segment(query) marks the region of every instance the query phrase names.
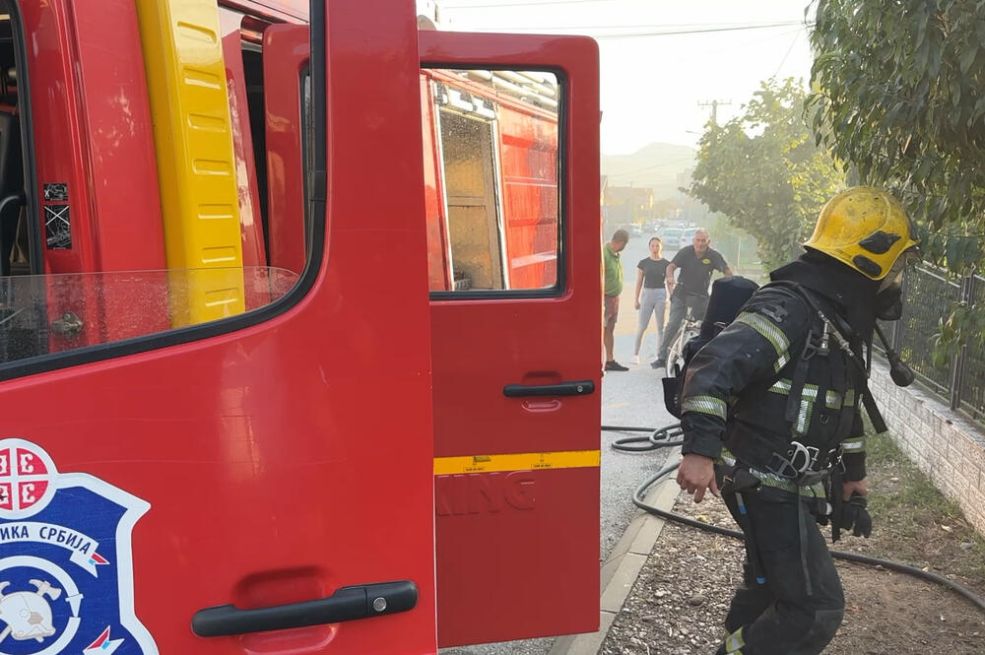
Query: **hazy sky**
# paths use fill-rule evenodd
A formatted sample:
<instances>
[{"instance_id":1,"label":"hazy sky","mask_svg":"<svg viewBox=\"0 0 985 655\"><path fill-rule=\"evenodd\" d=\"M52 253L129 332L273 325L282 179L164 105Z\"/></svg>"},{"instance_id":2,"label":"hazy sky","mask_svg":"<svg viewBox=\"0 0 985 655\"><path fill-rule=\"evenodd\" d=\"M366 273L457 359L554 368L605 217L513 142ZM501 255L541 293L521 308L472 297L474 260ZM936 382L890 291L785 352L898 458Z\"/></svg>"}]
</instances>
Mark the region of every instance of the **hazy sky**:
<instances>
[{"instance_id":1,"label":"hazy sky","mask_svg":"<svg viewBox=\"0 0 985 655\"><path fill-rule=\"evenodd\" d=\"M775 76L809 79L811 57L803 13L808 0L499 0L438 0L443 29L589 34L599 40L601 56L602 151L606 154L626 154L654 141L694 146L711 110L697 103L715 99L733 104L719 107L719 123L735 115L763 80ZM647 33L730 28L779 23L784 25L770 28L653 36Z\"/></svg>"}]
</instances>

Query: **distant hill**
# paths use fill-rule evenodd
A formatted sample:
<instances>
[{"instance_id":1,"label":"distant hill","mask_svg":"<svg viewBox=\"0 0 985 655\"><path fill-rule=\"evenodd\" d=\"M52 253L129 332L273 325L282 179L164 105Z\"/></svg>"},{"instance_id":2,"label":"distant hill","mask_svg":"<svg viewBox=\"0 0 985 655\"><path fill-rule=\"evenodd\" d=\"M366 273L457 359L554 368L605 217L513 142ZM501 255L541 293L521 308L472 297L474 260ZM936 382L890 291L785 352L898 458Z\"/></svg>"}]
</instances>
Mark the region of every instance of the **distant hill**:
<instances>
[{"instance_id":1,"label":"distant hill","mask_svg":"<svg viewBox=\"0 0 985 655\"><path fill-rule=\"evenodd\" d=\"M608 184L616 186L626 186L649 187L654 189L655 198L659 199L674 196L678 187L684 183L683 174L694 167L696 152L692 147L660 143L652 143L631 154L627 155L602 155L601 174L608 176Z\"/></svg>"}]
</instances>

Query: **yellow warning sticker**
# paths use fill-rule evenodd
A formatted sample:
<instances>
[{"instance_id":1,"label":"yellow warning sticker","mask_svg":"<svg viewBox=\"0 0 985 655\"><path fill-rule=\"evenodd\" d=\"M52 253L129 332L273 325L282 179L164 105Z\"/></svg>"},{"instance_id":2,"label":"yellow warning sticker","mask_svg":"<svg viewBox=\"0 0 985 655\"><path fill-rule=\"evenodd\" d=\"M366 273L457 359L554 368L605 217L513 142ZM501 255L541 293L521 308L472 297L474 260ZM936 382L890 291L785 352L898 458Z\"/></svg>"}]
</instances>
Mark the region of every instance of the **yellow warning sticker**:
<instances>
[{"instance_id":1,"label":"yellow warning sticker","mask_svg":"<svg viewBox=\"0 0 985 655\"><path fill-rule=\"evenodd\" d=\"M543 453L526 453L441 457L434 459L434 475L447 475L471 473L506 472L512 471L600 467L600 450L587 450L585 451L562 451Z\"/></svg>"}]
</instances>

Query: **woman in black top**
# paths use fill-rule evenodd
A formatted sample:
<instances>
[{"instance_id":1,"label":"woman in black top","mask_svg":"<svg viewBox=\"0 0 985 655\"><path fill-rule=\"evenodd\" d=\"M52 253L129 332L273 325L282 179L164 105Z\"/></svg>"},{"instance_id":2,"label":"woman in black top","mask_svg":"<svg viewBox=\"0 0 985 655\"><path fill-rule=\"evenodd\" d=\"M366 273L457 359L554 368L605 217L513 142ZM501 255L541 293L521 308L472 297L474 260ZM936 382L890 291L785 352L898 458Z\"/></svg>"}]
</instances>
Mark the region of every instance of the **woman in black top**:
<instances>
[{"instance_id":1,"label":"woman in black top","mask_svg":"<svg viewBox=\"0 0 985 655\"><path fill-rule=\"evenodd\" d=\"M640 352L643 336L648 326L651 314L655 315L657 342L659 346L666 319L666 272L669 262L662 257L662 241L657 237L652 237L649 242L650 256L641 260L637 266L637 277L635 295L635 307L639 312L638 325L635 342L635 364L640 364Z\"/></svg>"}]
</instances>

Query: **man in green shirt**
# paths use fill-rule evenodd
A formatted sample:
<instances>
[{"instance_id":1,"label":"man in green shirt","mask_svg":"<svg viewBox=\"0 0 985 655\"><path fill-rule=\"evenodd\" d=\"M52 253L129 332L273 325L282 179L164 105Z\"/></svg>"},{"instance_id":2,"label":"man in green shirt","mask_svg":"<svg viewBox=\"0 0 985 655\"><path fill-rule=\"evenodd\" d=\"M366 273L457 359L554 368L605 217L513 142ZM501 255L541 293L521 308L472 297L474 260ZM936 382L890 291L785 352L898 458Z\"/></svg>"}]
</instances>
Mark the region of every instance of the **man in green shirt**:
<instances>
[{"instance_id":1,"label":"man in green shirt","mask_svg":"<svg viewBox=\"0 0 985 655\"><path fill-rule=\"evenodd\" d=\"M610 242L603 245L604 284L604 306L603 339L606 359L604 371L625 371L629 369L615 361L613 353L614 341L614 331L618 315L619 305L619 297L623 288L623 271L619 253L626 247L629 237L627 231L620 229L614 232Z\"/></svg>"}]
</instances>

